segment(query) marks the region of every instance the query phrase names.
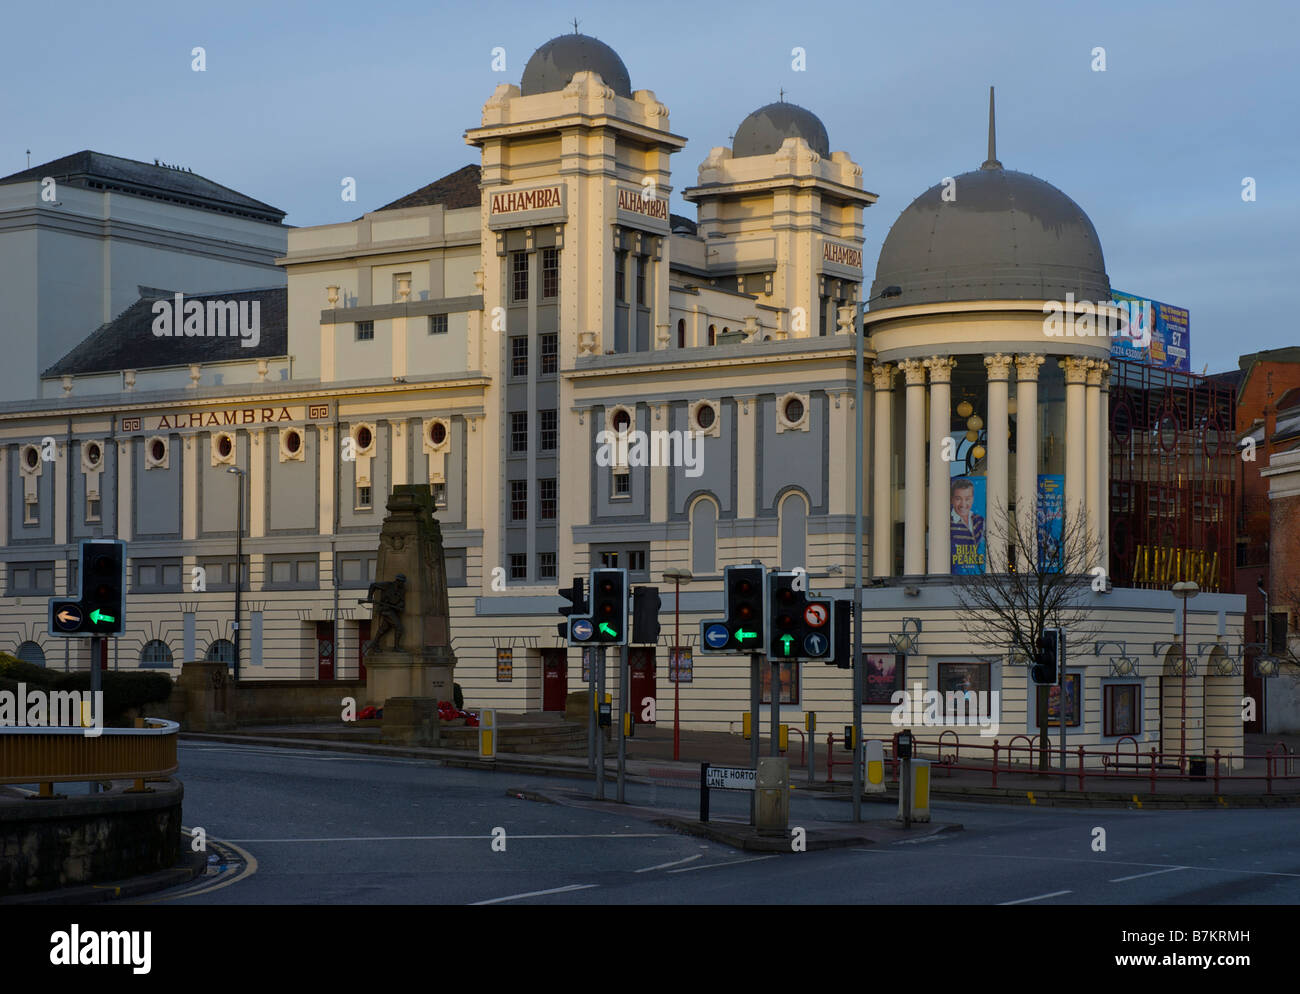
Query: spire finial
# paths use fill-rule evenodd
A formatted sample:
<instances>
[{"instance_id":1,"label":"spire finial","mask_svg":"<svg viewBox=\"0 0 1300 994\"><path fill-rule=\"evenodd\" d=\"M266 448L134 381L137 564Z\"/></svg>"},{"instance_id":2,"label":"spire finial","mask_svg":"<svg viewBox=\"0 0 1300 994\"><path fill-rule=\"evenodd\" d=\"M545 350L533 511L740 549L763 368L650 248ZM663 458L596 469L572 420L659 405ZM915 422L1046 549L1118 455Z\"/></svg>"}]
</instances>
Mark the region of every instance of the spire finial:
<instances>
[{"instance_id":1,"label":"spire finial","mask_svg":"<svg viewBox=\"0 0 1300 994\"><path fill-rule=\"evenodd\" d=\"M980 168L986 170L1001 169L1002 165L996 156L994 87L990 85L989 103L988 148L988 157Z\"/></svg>"},{"instance_id":2,"label":"spire finial","mask_svg":"<svg viewBox=\"0 0 1300 994\"><path fill-rule=\"evenodd\" d=\"M579 22L576 18L573 20L574 32L576 34L580 32L578 30L579 26Z\"/></svg>"},{"instance_id":3,"label":"spire finial","mask_svg":"<svg viewBox=\"0 0 1300 994\"><path fill-rule=\"evenodd\" d=\"M779 98L782 103L784 100L784 91L783 87L779 89Z\"/></svg>"}]
</instances>

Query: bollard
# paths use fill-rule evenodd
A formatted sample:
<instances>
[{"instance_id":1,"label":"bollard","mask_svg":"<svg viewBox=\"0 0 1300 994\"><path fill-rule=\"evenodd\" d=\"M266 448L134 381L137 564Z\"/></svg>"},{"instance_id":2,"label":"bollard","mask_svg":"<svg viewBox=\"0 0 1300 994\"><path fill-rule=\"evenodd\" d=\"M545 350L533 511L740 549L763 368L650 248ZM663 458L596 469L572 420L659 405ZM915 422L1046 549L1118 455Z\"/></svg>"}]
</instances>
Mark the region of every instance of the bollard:
<instances>
[{"instance_id":1,"label":"bollard","mask_svg":"<svg viewBox=\"0 0 1300 994\"><path fill-rule=\"evenodd\" d=\"M1084 748L1080 745L1078 748L1078 774L1079 788L1080 792L1085 792L1085 780L1084 765L1085 761Z\"/></svg>"},{"instance_id":2,"label":"bollard","mask_svg":"<svg viewBox=\"0 0 1300 994\"><path fill-rule=\"evenodd\" d=\"M1270 796L1273 792L1273 752L1271 749L1266 752L1266 793Z\"/></svg>"},{"instance_id":3,"label":"bollard","mask_svg":"<svg viewBox=\"0 0 1300 994\"><path fill-rule=\"evenodd\" d=\"M998 740L995 737L992 747L993 762L992 775L992 787L996 789L997 783L999 748Z\"/></svg>"}]
</instances>

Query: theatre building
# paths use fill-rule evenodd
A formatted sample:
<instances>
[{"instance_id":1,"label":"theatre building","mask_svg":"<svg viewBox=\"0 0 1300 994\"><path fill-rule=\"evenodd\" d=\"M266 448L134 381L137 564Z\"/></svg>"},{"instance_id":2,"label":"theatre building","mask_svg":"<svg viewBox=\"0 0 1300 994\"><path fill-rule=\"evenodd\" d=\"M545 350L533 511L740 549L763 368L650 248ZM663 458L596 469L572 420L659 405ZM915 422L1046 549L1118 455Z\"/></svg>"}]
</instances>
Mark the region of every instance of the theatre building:
<instances>
[{"instance_id":1,"label":"theatre building","mask_svg":"<svg viewBox=\"0 0 1300 994\"><path fill-rule=\"evenodd\" d=\"M1049 499L1085 518L1099 540L1096 566L1110 567L1110 340L1045 332L1044 302L1111 300L1100 239L1082 209L1052 185L997 162L991 130L984 164L920 194L893 223L872 276L862 255L864 213L876 200L858 164L811 111L782 100L738 117L734 140L696 156L681 195L697 209L694 221L669 213L674 159L687 145L651 89L635 89L620 56L598 40L573 33L550 40L529 59L519 84L499 84L464 137L473 163L353 222L289 229L284 288L218 293L162 282L45 371L44 400L0 405L0 537L6 549L0 647L56 666L87 667L86 649L44 635L46 597L66 590L79 537L101 535L130 541L132 602L109 666L168 668L233 652L233 574L240 487L247 489L241 676L263 680L356 676L369 612L357 604L372 577L385 500L393 484L430 483L446 549L457 679L470 706L557 711L582 683L580 654L556 638L557 589L594 566L619 566L665 593L660 646L632 650L633 696L672 699L666 663L674 604L665 569L691 570L680 597L683 642L696 647L692 682L680 688L686 728L735 730L748 703L748 657L698 653L699 621L718 614L722 568L752 561L809 571L813 589L845 598L853 583L856 431L866 437L864 647L873 657L868 733L892 735L890 692L902 688L996 690L1000 739L1037 728L1025 665L1006 652L976 650L954 586L953 529L981 530L954 512L957 491L974 494L989 522L999 506L1023 511ZM1073 744L1179 745L1182 606L1168 590L1115 584L1087 597L1113 646L1069 641ZM1188 604L1187 748L1240 754L1242 599L1207 588ZM788 663L781 677L782 721L814 709L830 725L850 720L850 674L833 666ZM229 314L227 333L157 335L158 316L201 290L204 314ZM603 431L661 434L665 459L602 451ZM855 310L866 298L866 404L855 406ZM1025 551L986 541L971 564L1001 571ZM954 139L952 157L978 161L977 151ZM247 331L254 301L261 315L256 346ZM1103 306L1095 320L1109 330L1119 319ZM906 626L914 652L894 655Z\"/></svg>"}]
</instances>

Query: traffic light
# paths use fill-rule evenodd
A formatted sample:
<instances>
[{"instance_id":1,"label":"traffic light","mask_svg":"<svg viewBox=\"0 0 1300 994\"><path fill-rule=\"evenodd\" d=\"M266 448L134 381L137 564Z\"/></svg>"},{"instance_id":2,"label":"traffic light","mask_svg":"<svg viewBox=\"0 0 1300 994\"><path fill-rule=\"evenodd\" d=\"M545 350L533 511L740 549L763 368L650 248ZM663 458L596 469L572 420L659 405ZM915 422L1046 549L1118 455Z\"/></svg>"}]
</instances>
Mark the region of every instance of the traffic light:
<instances>
[{"instance_id":1,"label":"traffic light","mask_svg":"<svg viewBox=\"0 0 1300 994\"><path fill-rule=\"evenodd\" d=\"M1031 678L1035 684L1053 684L1057 682L1057 674L1059 643L1059 629L1051 628L1044 631L1037 641L1037 649L1031 669Z\"/></svg>"},{"instance_id":2,"label":"traffic light","mask_svg":"<svg viewBox=\"0 0 1300 994\"><path fill-rule=\"evenodd\" d=\"M825 598L808 598L806 590L795 589L806 581L806 574L801 571L769 573L767 602L768 622L767 642L769 659L777 660L798 658L832 660L835 634L833 601Z\"/></svg>"},{"instance_id":3,"label":"traffic light","mask_svg":"<svg viewBox=\"0 0 1300 994\"><path fill-rule=\"evenodd\" d=\"M117 636L124 631L125 581L125 544L118 540L86 540L81 543L80 571L79 575L80 595L77 600L50 600L49 605L50 614L49 633L58 636Z\"/></svg>"},{"instance_id":4,"label":"traffic light","mask_svg":"<svg viewBox=\"0 0 1300 994\"><path fill-rule=\"evenodd\" d=\"M851 669L853 665L852 652L853 604L847 600L835 600L834 605L834 658L824 660L828 664L834 663L839 669Z\"/></svg>"},{"instance_id":5,"label":"traffic light","mask_svg":"<svg viewBox=\"0 0 1300 994\"><path fill-rule=\"evenodd\" d=\"M591 631L588 639L584 640L587 644L627 645L628 594L627 570L619 568L600 568L591 571L591 610L590 615Z\"/></svg>"},{"instance_id":6,"label":"traffic light","mask_svg":"<svg viewBox=\"0 0 1300 994\"><path fill-rule=\"evenodd\" d=\"M583 616L589 613L588 604L584 591L584 581L582 577L574 577L570 588L561 588L558 592L561 597L570 602L570 606L566 607L562 606L558 609L560 615L568 619L572 616ZM558 634L571 642L570 633L570 620L565 620L557 625Z\"/></svg>"},{"instance_id":7,"label":"traffic light","mask_svg":"<svg viewBox=\"0 0 1300 994\"><path fill-rule=\"evenodd\" d=\"M728 566L724 568L723 586L725 618L705 621L701 625L701 649L706 652L735 653L764 651L764 580L765 568L760 564Z\"/></svg>"},{"instance_id":8,"label":"traffic light","mask_svg":"<svg viewBox=\"0 0 1300 994\"><path fill-rule=\"evenodd\" d=\"M632 607L632 632L631 643L636 644L657 644L660 631L659 612L662 604L658 588L652 586L642 587L633 588Z\"/></svg>"}]
</instances>

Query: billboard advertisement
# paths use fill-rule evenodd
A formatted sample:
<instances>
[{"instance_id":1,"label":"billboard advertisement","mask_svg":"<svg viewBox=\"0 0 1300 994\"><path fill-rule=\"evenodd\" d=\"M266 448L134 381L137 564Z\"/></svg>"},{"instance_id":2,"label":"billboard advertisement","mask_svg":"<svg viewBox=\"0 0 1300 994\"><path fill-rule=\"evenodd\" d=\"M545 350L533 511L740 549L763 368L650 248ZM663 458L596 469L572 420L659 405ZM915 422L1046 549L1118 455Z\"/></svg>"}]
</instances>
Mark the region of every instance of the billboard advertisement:
<instances>
[{"instance_id":1,"label":"billboard advertisement","mask_svg":"<svg viewBox=\"0 0 1300 994\"><path fill-rule=\"evenodd\" d=\"M1063 543L1064 521L1064 474L1040 474L1038 478L1037 524L1038 536L1038 571L1043 572L1059 572L1062 568L1064 554Z\"/></svg>"},{"instance_id":2,"label":"billboard advertisement","mask_svg":"<svg viewBox=\"0 0 1300 994\"><path fill-rule=\"evenodd\" d=\"M985 534L986 506L986 478L981 476L953 478L950 483L951 512L950 523L951 555L951 574L965 575L982 574L985 570L986 545Z\"/></svg>"},{"instance_id":3,"label":"billboard advertisement","mask_svg":"<svg viewBox=\"0 0 1300 994\"><path fill-rule=\"evenodd\" d=\"M1140 362L1167 369L1189 372L1190 365L1189 310L1112 289L1112 298L1118 303L1128 305L1132 327L1129 336L1118 336L1112 341L1111 357ZM1139 344L1149 339L1149 345Z\"/></svg>"}]
</instances>

